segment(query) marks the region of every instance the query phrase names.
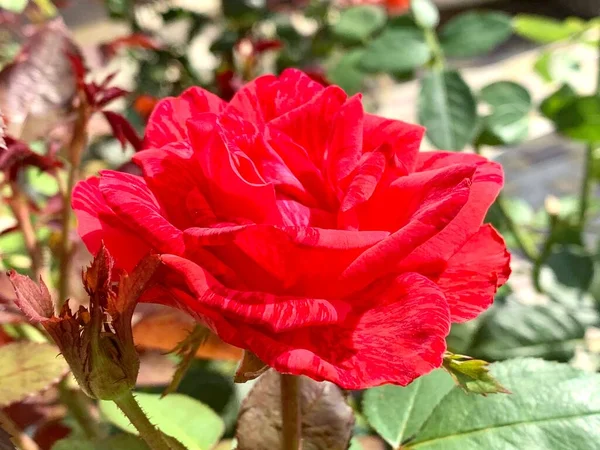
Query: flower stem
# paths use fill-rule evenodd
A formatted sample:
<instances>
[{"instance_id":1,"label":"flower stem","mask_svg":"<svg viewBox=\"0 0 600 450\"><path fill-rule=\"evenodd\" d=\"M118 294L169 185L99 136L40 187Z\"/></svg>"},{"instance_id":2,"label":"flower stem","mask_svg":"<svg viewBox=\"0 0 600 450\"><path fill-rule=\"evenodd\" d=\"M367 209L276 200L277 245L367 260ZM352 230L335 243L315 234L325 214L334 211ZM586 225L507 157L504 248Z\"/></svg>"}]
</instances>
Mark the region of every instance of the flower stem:
<instances>
[{"instance_id":1,"label":"flower stem","mask_svg":"<svg viewBox=\"0 0 600 450\"><path fill-rule=\"evenodd\" d=\"M90 109L84 94L80 92L79 101L78 114L69 146L68 150L69 164L68 179L63 198L63 205L61 221L61 230L62 232L59 251L60 264L60 268L58 292L58 307L62 306L68 295L69 275L71 265L72 255L70 240L72 213L71 205L72 191L78 178L81 157L87 142L87 127L90 115Z\"/></svg>"},{"instance_id":2,"label":"flower stem","mask_svg":"<svg viewBox=\"0 0 600 450\"><path fill-rule=\"evenodd\" d=\"M128 391L125 395L113 401L119 407L138 431L141 437L148 445L153 450L172 450L172 447L168 443L161 431L156 428L149 420L133 396L132 392Z\"/></svg>"},{"instance_id":3,"label":"flower stem","mask_svg":"<svg viewBox=\"0 0 600 450\"><path fill-rule=\"evenodd\" d=\"M0 408L0 426L12 437L12 441L19 450L40 450L40 448L35 441L21 430L18 427L6 413Z\"/></svg>"},{"instance_id":4,"label":"flower stem","mask_svg":"<svg viewBox=\"0 0 600 450\"><path fill-rule=\"evenodd\" d=\"M282 450L299 450L301 438L301 421L300 398L300 378L292 375L280 374L281 386L281 402L282 424Z\"/></svg>"},{"instance_id":5,"label":"flower stem","mask_svg":"<svg viewBox=\"0 0 600 450\"><path fill-rule=\"evenodd\" d=\"M42 260L42 256L41 249L38 244L35 230L30 217L30 210L27 198L21 191L16 182L11 185L13 194L8 203L18 224L19 229L21 230L26 248L31 260L31 271L33 278L37 281L41 274Z\"/></svg>"}]
</instances>

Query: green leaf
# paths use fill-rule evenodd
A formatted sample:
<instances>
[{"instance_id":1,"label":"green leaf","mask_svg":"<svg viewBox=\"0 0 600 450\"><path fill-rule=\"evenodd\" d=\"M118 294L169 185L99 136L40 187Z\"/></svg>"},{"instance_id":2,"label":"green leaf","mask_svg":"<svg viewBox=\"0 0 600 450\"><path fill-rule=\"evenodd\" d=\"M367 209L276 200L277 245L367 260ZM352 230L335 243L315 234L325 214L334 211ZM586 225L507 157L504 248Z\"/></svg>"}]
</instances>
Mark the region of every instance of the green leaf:
<instances>
[{"instance_id":1,"label":"green leaf","mask_svg":"<svg viewBox=\"0 0 600 450\"><path fill-rule=\"evenodd\" d=\"M544 263L554 272L557 282L563 285L579 289L586 291L589 287L594 274L594 262L592 256L584 249L580 246L572 245L557 245L558 241L554 247L552 252Z\"/></svg>"},{"instance_id":2,"label":"green leaf","mask_svg":"<svg viewBox=\"0 0 600 450\"><path fill-rule=\"evenodd\" d=\"M0 397L0 406L6 406L24 399L45 389L58 382L69 370L64 358L60 357L58 347L48 343L38 343L21 341L4 345L0 347Z\"/></svg>"},{"instance_id":3,"label":"green leaf","mask_svg":"<svg viewBox=\"0 0 600 450\"><path fill-rule=\"evenodd\" d=\"M494 12L467 12L456 17L451 20L441 29L440 36L440 42L446 56L465 58L472 57L487 53L508 39L512 33L510 17L506 14Z\"/></svg>"},{"instance_id":4,"label":"green leaf","mask_svg":"<svg viewBox=\"0 0 600 450\"><path fill-rule=\"evenodd\" d=\"M588 96L586 97L579 97L570 102L558 111L554 118L555 123L559 132L573 139L583 141L589 143L595 143L600 142L600 96Z\"/></svg>"},{"instance_id":5,"label":"green leaf","mask_svg":"<svg viewBox=\"0 0 600 450\"><path fill-rule=\"evenodd\" d=\"M140 438L132 435L124 434L118 434L105 439L94 442L86 439L76 438L69 437L58 441L52 446L52 450L149 450L148 445Z\"/></svg>"},{"instance_id":6,"label":"green leaf","mask_svg":"<svg viewBox=\"0 0 600 450\"><path fill-rule=\"evenodd\" d=\"M575 33L583 31L586 26L584 22L578 20L568 19L562 22L549 17L534 15L521 14L513 19L513 26L515 33L523 37L536 42L546 44L566 39L570 37Z\"/></svg>"},{"instance_id":7,"label":"green leaf","mask_svg":"<svg viewBox=\"0 0 600 450\"><path fill-rule=\"evenodd\" d=\"M360 91L362 87L364 79L366 75L359 67L360 62L364 54L364 49L354 49L346 52L327 72L327 78L333 83L341 87L348 94L352 95Z\"/></svg>"},{"instance_id":8,"label":"green leaf","mask_svg":"<svg viewBox=\"0 0 600 450\"><path fill-rule=\"evenodd\" d=\"M443 369L438 369L425 376L419 378L406 387L388 385L369 389L365 392L363 402L363 411L370 424L384 440L394 448L398 448L403 441L415 435L426 420L431 412L446 394L456 386L451 378Z\"/></svg>"},{"instance_id":9,"label":"green leaf","mask_svg":"<svg viewBox=\"0 0 600 450\"><path fill-rule=\"evenodd\" d=\"M408 71L424 65L428 62L431 56L431 52L426 42L422 31L409 27L388 27L378 37L372 40L366 48L360 63L362 69L369 72L399 72Z\"/></svg>"},{"instance_id":10,"label":"green leaf","mask_svg":"<svg viewBox=\"0 0 600 450\"><path fill-rule=\"evenodd\" d=\"M584 373L564 364L528 359L519 359L492 365L491 374L511 391L512 395L501 395L484 398L465 394L458 388L453 389L437 406L414 440L409 443L405 448L424 450L469 450L473 449L532 450L564 449L591 450L597 448L600 425L600 375Z\"/></svg>"},{"instance_id":11,"label":"green leaf","mask_svg":"<svg viewBox=\"0 0 600 450\"><path fill-rule=\"evenodd\" d=\"M410 4L412 13L416 23L423 28L434 29L439 23L439 12L435 4L433 4L431 0L412 0Z\"/></svg>"},{"instance_id":12,"label":"green leaf","mask_svg":"<svg viewBox=\"0 0 600 450\"><path fill-rule=\"evenodd\" d=\"M579 59L574 55L572 51L565 50L544 51L536 62L534 68L537 74L546 82L568 82L578 75L581 70L581 65Z\"/></svg>"},{"instance_id":13,"label":"green leaf","mask_svg":"<svg viewBox=\"0 0 600 450\"><path fill-rule=\"evenodd\" d=\"M23 12L27 5L30 0L0 0L0 9L5 9L11 11L15 13L19 13Z\"/></svg>"},{"instance_id":14,"label":"green leaf","mask_svg":"<svg viewBox=\"0 0 600 450\"><path fill-rule=\"evenodd\" d=\"M543 101L540 106L540 110L544 116L551 120L555 119L558 112L568 104L577 98L577 94L568 84L564 84L555 92L545 99Z\"/></svg>"},{"instance_id":15,"label":"green leaf","mask_svg":"<svg viewBox=\"0 0 600 450\"><path fill-rule=\"evenodd\" d=\"M443 361L443 367L452 377L457 384L467 393L474 393L483 395L499 393L509 394L510 392L505 388L493 377L489 374L489 363L485 361L471 358L467 356L446 352Z\"/></svg>"},{"instance_id":16,"label":"green leaf","mask_svg":"<svg viewBox=\"0 0 600 450\"><path fill-rule=\"evenodd\" d=\"M468 352L470 355L487 360L501 360L519 357L538 357L563 361L567 361L573 356L576 345L581 341L587 328L598 323L599 319L597 311L589 301L568 302L566 298L564 303L550 301L544 304L527 305L508 299L504 304L496 303L483 318L480 330Z\"/></svg>"},{"instance_id":17,"label":"green leaf","mask_svg":"<svg viewBox=\"0 0 600 450\"><path fill-rule=\"evenodd\" d=\"M203 404L189 397L179 394L171 394L161 399L160 395L136 393L136 399L153 424L157 426L164 433L177 439L189 450L209 450L218 442L224 431L223 421L209 408ZM113 402L104 401L100 403L100 409L104 416L112 423L123 430L133 434L138 434L135 429L124 415Z\"/></svg>"},{"instance_id":18,"label":"green leaf","mask_svg":"<svg viewBox=\"0 0 600 450\"><path fill-rule=\"evenodd\" d=\"M427 128L427 138L438 148L448 150L461 150L472 140L477 124L476 102L469 87L457 71L443 71L434 69L425 74L422 79L418 106L419 122Z\"/></svg>"},{"instance_id":19,"label":"green leaf","mask_svg":"<svg viewBox=\"0 0 600 450\"><path fill-rule=\"evenodd\" d=\"M484 118L484 125L486 129L502 143L510 145L520 142L527 137L529 124L528 115L532 105L531 98L528 91L517 83L505 81L501 81L489 85L482 89L481 94L482 100L488 103L492 109L492 113L488 116Z\"/></svg>"},{"instance_id":20,"label":"green leaf","mask_svg":"<svg viewBox=\"0 0 600 450\"><path fill-rule=\"evenodd\" d=\"M384 9L376 6L368 5L363 5L342 10L338 21L332 27L332 32L337 36L345 40L353 42L363 42L373 34L385 25L387 15Z\"/></svg>"}]
</instances>

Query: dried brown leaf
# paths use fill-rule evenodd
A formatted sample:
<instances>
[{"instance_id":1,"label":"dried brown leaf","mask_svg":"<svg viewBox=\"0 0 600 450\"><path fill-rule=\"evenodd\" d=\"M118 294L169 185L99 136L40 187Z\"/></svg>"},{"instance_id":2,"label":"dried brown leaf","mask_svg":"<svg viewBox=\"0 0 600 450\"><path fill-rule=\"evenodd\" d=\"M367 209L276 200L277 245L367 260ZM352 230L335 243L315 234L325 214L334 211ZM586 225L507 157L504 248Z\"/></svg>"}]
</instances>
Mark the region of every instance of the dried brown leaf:
<instances>
[{"instance_id":1,"label":"dried brown leaf","mask_svg":"<svg viewBox=\"0 0 600 450\"><path fill-rule=\"evenodd\" d=\"M0 450L16 450L16 449L13 443L12 443L10 434L0 427Z\"/></svg>"},{"instance_id":2,"label":"dried brown leaf","mask_svg":"<svg viewBox=\"0 0 600 450\"><path fill-rule=\"evenodd\" d=\"M9 127L27 122L27 129L18 134L23 138L29 140L42 137L70 111L73 99L76 93L75 79L71 65L66 55L67 52L78 53L79 51L62 20L58 18L40 25L24 44L21 51L13 63L5 67L0 73L0 106L6 114Z\"/></svg>"},{"instance_id":3,"label":"dried brown leaf","mask_svg":"<svg viewBox=\"0 0 600 450\"><path fill-rule=\"evenodd\" d=\"M54 306L48 289L41 277L39 285L28 277L11 270L8 274L14 288L16 296L15 303L28 318L35 322L40 322L51 318L54 314Z\"/></svg>"},{"instance_id":4,"label":"dried brown leaf","mask_svg":"<svg viewBox=\"0 0 600 450\"><path fill-rule=\"evenodd\" d=\"M160 350L166 352L170 351L187 338L190 332L194 329L196 322L184 313L165 307L156 307L152 305L151 311L142 315L135 323L133 327L134 342L141 348ZM234 361L239 361L242 356L242 350L238 348L225 343L212 332L196 353L196 358L212 359Z\"/></svg>"},{"instance_id":5,"label":"dried brown leaf","mask_svg":"<svg viewBox=\"0 0 600 450\"><path fill-rule=\"evenodd\" d=\"M234 377L234 382L241 383L257 378L269 369L269 367L253 353L245 349L242 359Z\"/></svg>"},{"instance_id":6,"label":"dried brown leaf","mask_svg":"<svg viewBox=\"0 0 600 450\"><path fill-rule=\"evenodd\" d=\"M347 450L354 425L354 415L351 407L346 403L344 394L338 386L328 382L317 382L304 376L300 378L300 388L302 419L302 450ZM236 435L238 442L237 450L268 450L281 448L281 417L280 374L272 369L260 377L241 406Z\"/></svg>"}]
</instances>

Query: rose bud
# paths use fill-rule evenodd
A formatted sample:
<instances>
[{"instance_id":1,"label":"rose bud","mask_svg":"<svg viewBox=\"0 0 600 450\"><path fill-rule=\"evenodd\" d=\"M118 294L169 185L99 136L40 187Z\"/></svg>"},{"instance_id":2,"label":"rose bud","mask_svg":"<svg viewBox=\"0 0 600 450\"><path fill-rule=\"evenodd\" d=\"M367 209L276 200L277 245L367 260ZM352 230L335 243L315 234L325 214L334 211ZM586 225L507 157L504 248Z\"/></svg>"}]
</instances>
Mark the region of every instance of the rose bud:
<instances>
[{"instance_id":1,"label":"rose bud","mask_svg":"<svg viewBox=\"0 0 600 450\"><path fill-rule=\"evenodd\" d=\"M58 316L54 315L54 306L47 287L41 278L39 286L29 278L12 271L8 273L17 297L14 303L34 322L41 323L58 346L69 365L77 381L86 394L93 398L105 400L110 400L118 398L133 388L137 378L139 367L139 359L134 345L131 324L132 315L138 299L149 283L150 279L161 261L157 255L148 255L139 262L130 276L123 274L120 278L117 292L112 285L113 259L103 245L90 266L83 272L83 282L90 299L89 309L82 306L74 313L70 309L68 300L64 303Z\"/></svg>"}]
</instances>

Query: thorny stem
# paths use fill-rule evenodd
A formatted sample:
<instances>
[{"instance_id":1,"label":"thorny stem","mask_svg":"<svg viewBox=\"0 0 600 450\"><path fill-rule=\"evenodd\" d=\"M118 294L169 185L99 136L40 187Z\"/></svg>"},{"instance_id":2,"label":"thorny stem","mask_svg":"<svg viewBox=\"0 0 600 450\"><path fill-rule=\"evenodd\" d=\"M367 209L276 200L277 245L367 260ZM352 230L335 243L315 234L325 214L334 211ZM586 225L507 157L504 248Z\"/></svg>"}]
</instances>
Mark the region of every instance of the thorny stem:
<instances>
[{"instance_id":1,"label":"thorny stem","mask_svg":"<svg viewBox=\"0 0 600 450\"><path fill-rule=\"evenodd\" d=\"M16 447L20 450L40 450L40 448L35 441L21 430L18 427L6 413L0 408L0 426L11 436L12 440Z\"/></svg>"},{"instance_id":2,"label":"thorny stem","mask_svg":"<svg viewBox=\"0 0 600 450\"><path fill-rule=\"evenodd\" d=\"M147 443L151 450L171 450L172 448L167 442L164 436L149 420L135 399L132 393L129 390L125 395L113 401L119 407L138 431L142 439Z\"/></svg>"},{"instance_id":3,"label":"thorny stem","mask_svg":"<svg viewBox=\"0 0 600 450\"><path fill-rule=\"evenodd\" d=\"M591 188L592 184L593 158L596 146L592 144L589 144L586 149L584 165L584 172L579 197L580 204L579 205L579 227L582 232L584 228L586 220L586 214L588 207ZM600 44L599 42L598 53L598 58L596 62L597 66L596 95L600 95Z\"/></svg>"},{"instance_id":4,"label":"thorny stem","mask_svg":"<svg viewBox=\"0 0 600 450\"><path fill-rule=\"evenodd\" d=\"M68 173L67 185L63 197L63 205L61 223L61 229L62 233L59 251L60 265L60 270L58 292L58 298L59 308L66 299L68 295L69 276L72 257L72 254L69 237L70 237L72 214L71 205L72 191L78 178L81 157L87 141L87 125L89 120L90 114L89 108L84 95L80 92L79 99L78 113L71 141L69 145L68 152L69 161L70 165Z\"/></svg>"},{"instance_id":5,"label":"thorny stem","mask_svg":"<svg viewBox=\"0 0 600 450\"><path fill-rule=\"evenodd\" d=\"M30 217L30 210L27 199L15 182L11 184L13 195L12 199L8 202L11 209L23 236L26 248L31 260L31 269L34 280L37 280L41 274L42 262L42 256L41 249L38 244L35 230Z\"/></svg>"},{"instance_id":6,"label":"thorny stem","mask_svg":"<svg viewBox=\"0 0 600 450\"><path fill-rule=\"evenodd\" d=\"M291 375L280 374L281 394L282 437L282 450L299 450L301 439L301 421L300 398L300 385L301 381L299 377Z\"/></svg>"}]
</instances>

